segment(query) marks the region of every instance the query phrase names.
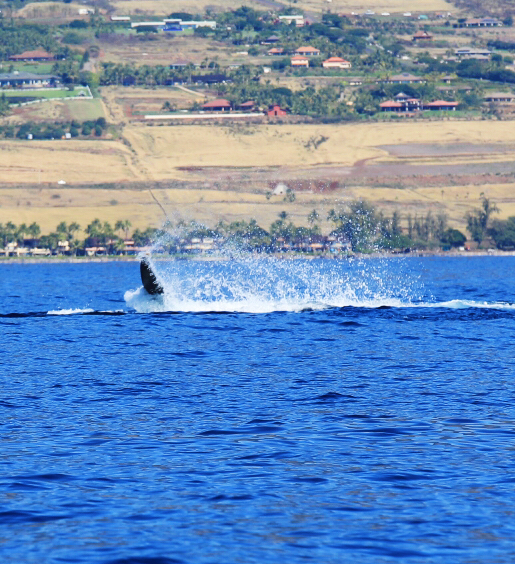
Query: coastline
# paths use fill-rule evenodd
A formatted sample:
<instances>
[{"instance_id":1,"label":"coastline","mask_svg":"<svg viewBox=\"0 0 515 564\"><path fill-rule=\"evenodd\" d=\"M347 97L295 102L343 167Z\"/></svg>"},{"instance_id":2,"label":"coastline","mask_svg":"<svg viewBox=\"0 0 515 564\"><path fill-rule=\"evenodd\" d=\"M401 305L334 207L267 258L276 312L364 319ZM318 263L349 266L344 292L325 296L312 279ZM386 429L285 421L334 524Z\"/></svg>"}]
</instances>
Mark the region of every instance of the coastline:
<instances>
[{"instance_id":1,"label":"coastline","mask_svg":"<svg viewBox=\"0 0 515 564\"><path fill-rule=\"evenodd\" d=\"M515 256L515 251L502 251L494 250L456 251L417 251L410 253L381 253L357 254L345 256L323 255L310 256L282 253L249 256L260 259L273 258L284 260L313 260L320 259L339 260L391 258L431 258L438 257L442 258L449 257L500 257ZM124 262L139 262L139 258L135 256L127 256L119 257L115 256L97 257L75 257L62 256L58 257L0 257L0 265L23 264L27 265L32 264L74 264ZM152 259L157 262L172 261L220 262L232 260L231 258L222 256L199 256L177 257L163 257L157 256Z\"/></svg>"}]
</instances>

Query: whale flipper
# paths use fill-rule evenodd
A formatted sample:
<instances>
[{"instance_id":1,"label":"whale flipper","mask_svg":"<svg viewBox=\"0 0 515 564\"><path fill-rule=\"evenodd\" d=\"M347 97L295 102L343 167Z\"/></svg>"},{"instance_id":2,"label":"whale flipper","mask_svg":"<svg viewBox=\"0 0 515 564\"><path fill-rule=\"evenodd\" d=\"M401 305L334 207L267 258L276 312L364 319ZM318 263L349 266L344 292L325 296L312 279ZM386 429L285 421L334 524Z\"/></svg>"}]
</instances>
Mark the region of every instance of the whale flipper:
<instances>
[{"instance_id":1,"label":"whale flipper","mask_svg":"<svg viewBox=\"0 0 515 564\"><path fill-rule=\"evenodd\" d=\"M154 295L163 294L164 290L160 283L158 282L157 278L150 265L147 258L143 257L140 263L140 270L141 278L143 285L145 289L149 294Z\"/></svg>"}]
</instances>

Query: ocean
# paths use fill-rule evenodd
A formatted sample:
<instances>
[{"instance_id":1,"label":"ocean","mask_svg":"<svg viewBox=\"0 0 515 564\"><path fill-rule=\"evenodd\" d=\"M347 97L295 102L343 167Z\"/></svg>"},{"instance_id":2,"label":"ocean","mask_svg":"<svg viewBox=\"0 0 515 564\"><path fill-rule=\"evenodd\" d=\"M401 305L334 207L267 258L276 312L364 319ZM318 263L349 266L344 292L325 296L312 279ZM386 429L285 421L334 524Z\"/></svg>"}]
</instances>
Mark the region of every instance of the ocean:
<instances>
[{"instance_id":1,"label":"ocean","mask_svg":"<svg viewBox=\"0 0 515 564\"><path fill-rule=\"evenodd\" d=\"M0 264L0 436L0 561L4 563L172 564L423 563L512 563L515 559L515 345L515 257L405 257L384 259L314 260L240 259L225 262L161 261L154 265L166 289L164 298L145 295L141 288L138 263Z\"/></svg>"}]
</instances>

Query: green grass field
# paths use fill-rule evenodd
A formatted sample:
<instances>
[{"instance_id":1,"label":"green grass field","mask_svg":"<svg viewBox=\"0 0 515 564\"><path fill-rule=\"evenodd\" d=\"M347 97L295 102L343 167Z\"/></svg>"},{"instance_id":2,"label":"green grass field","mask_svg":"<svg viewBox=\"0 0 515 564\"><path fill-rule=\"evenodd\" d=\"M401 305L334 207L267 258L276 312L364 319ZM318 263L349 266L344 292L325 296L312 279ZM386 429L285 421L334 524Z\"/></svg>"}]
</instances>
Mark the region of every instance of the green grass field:
<instances>
[{"instance_id":1,"label":"green grass field","mask_svg":"<svg viewBox=\"0 0 515 564\"><path fill-rule=\"evenodd\" d=\"M71 119L82 121L94 120L100 117L106 117L103 104L99 99L78 100L80 99L69 99L65 101Z\"/></svg>"},{"instance_id":2,"label":"green grass field","mask_svg":"<svg viewBox=\"0 0 515 564\"><path fill-rule=\"evenodd\" d=\"M0 90L0 93L8 98L14 97L17 98L44 98L48 99L61 98L75 98L85 96L89 96L89 92L86 87L76 86L74 90L50 88L46 89L12 89Z\"/></svg>"},{"instance_id":3,"label":"green grass field","mask_svg":"<svg viewBox=\"0 0 515 564\"><path fill-rule=\"evenodd\" d=\"M52 74L53 62L41 63L12 62L3 62L0 71L3 72L8 72L11 65L14 71L34 73L35 74Z\"/></svg>"}]
</instances>

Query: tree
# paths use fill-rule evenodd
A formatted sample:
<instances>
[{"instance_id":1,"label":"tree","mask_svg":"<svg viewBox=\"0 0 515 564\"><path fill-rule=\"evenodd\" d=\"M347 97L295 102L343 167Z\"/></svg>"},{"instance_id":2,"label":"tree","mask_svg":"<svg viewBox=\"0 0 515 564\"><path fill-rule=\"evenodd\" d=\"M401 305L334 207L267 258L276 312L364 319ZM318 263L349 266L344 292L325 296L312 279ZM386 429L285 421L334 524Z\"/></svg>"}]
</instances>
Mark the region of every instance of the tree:
<instances>
[{"instance_id":1,"label":"tree","mask_svg":"<svg viewBox=\"0 0 515 564\"><path fill-rule=\"evenodd\" d=\"M493 221L488 233L492 237L498 249L511 249L515 248L515 216L510 216L507 221L495 220Z\"/></svg>"},{"instance_id":2,"label":"tree","mask_svg":"<svg viewBox=\"0 0 515 564\"><path fill-rule=\"evenodd\" d=\"M499 208L493 203L482 192L480 196L481 200L481 208L467 212L465 217L467 224L467 228L473 239L480 246L485 236L487 235L488 225L491 215L499 212Z\"/></svg>"},{"instance_id":3,"label":"tree","mask_svg":"<svg viewBox=\"0 0 515 564\"><path fill-rule=\"evenodd\" d=\"M34 222L28 226L27 231L30 237L34 239L38 238L41 232L41 229L39 225L35 222Z\"/></svg>"},{"instance_id":4,"label":"tree","mask_svg":"<svg viewBox=\"0 0 515 564\"><path fill-rule=\"evenodd\" d=\"M313 226L319 219L319 213L315 210L317 209L313 209L308 215L308 223Z\"/></svg>"},{"instance_id":5,"label":"tree","mask_svg":"<svg viewBox=\"0 0 515 564\"><path fill-rule=\"evenodd\" d=\"M130 221L128 220L118 220L115 225L115 231L123 231L126 239L128 238L128 234L129 230L132 225Z\"/></svg>"},{"instance_id":6,"label":"tree","mask_svg":"<svg viewBox=\"0 0 515 564\"><path fill-rule=\"evenodd\" d=\"M451 246L452 247L459 247L464 245L466 241L466 237L460 230L449 228L443 232L440 240L442 244Z\"/></svg>"}]
</instances>

